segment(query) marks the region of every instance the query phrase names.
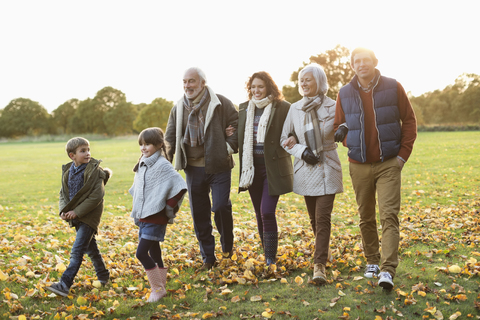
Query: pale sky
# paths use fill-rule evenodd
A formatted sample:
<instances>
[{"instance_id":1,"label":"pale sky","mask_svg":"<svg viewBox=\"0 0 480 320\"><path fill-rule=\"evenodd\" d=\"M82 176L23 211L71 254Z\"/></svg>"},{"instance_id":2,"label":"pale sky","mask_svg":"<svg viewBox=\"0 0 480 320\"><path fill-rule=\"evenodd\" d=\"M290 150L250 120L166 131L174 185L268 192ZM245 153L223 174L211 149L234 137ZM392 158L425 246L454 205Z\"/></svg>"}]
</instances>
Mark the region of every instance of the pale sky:
<instances>
[{"instance_id":1,"label":"pale sky","mask_svg":"<svg viewBox=\"0 0 480 320\"><path fill-rule=\"evenodd\" d=\"M246 100L245 83L250 75L257 71L268 71L279 87L289 83L290 75L312 56L333 48L339 44L352 50L359 45L374 49L379 60L378 68L382 74L396 79L415 96L448 86L463 72L480 74L479 44L478 40L480 1L425 1L421 0L391 1L325 1L321 0L191 1L182 0L156 1L20 1L0 1L0 109L5 108L12 99L23 97L39 102L50 112L71 98L85 99L94 97L97 91L106 86L111 86L125 93L128 101L135 103L149 103L158 96L176 102L183 94L182 83L183 73L188 67L197 66L205 71L208 85L237 104Z\"/></svg>"}]
</instances>

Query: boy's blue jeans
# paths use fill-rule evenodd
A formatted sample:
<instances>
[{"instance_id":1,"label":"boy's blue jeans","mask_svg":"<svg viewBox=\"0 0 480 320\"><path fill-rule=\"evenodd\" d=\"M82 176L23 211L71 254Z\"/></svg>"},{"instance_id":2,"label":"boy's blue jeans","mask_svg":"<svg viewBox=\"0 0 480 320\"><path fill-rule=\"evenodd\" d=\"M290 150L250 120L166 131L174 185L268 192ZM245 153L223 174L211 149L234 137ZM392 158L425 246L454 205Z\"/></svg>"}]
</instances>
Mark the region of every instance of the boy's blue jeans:
<instances>
[{"instance_id":1,"label":"boy's blue jeans","mask_svg":"<svg viewBox=\"0 0 480 320\"><path fill-rule=\"evenodd\" d=\"M98 280L104 281L108 281L109 277L109 272L106 267L97 245L95 237L95 231L91 227L84 223L74 219L73 224L76 230L76 238L71 251L70 261L69 265L61 277L61 281L71 288L75 277L82 263L84 254L88 254L94 266Z\"/></svg>"}]
</instances>

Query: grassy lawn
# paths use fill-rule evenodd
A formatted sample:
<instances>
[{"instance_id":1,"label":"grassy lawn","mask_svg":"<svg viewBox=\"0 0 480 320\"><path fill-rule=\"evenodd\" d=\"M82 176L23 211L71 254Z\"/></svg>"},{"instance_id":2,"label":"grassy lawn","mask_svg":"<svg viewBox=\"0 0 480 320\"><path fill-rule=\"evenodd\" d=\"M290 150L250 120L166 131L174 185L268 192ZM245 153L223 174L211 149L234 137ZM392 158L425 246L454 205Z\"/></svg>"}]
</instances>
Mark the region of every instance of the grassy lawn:
<instances>
[{"instance_id":1,"label":"grassy lawn","mask_svg":"<svg viewBox=\"0 0 480 320\"><path fill-rule=\"evenodd\" d=\"M135 137L129 138L91 141L92 157L103 160L103 166L111 168L114 174L106 186L105 211L97 240L113 280L106 288L95 288L92 283L96 278L91 262L87 257L78 274L69 298L56 297L43 289L51 282L58 280L68 261L75 234L57 215L61 165L69 161L64 150L65 142L0 143L0 319L204 319L217 317L223 319L316 319L480 319L480 249L480 166L477 159L480 154L480 132L421 132L418 137L412 156L403 169L402 190L400 261L393 291L385 292L373 281L363 278L363 269L366 263L361 247L355 200L349 177L346 149L339 147L344 173L344 193L337 196L333 213L331 246L334 261L326 267L330 283L321 287L311 284L312 269L313 237L303 199L293 193L281 196L277 213L280 234L277 270L265 268L253 210L248 193L237 194L238 168L233 170L232 200L234 213L236 254L232 260L222 260L219 255L220 264L210 272L195 274L194 270L202 264L190 216L188 200L184 201L177 223L168 227L166 240L162 245L164 261L169 268L167 287L169 293L159 303L147 304L144 299L149 290L143 267L135 257L137 230L130 218L131 198L127 192L133 180L132 169L140 154ZM219 252L219 236L215 232Z\"/></svg>"}]
</instances>

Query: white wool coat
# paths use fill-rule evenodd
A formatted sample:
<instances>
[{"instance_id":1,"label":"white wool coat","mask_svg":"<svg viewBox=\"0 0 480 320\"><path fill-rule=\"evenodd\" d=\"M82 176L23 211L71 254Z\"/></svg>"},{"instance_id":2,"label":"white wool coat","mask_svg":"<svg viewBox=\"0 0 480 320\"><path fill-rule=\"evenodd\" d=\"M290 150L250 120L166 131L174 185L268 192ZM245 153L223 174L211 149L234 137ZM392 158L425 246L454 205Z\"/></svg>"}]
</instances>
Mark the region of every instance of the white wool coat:
<instances>
[{"instance_id":1,"label":"white wool coat","mask_svg":"<svg viewBox=\"0 0 480 320\"><path fill-rule=\"evenodd\" d=\"M145 218L159 212L165 208L167 200L172 198L182 191L187 189L186 183L181 175L176 171L168 160L162 156L158 150L156 153L147 158L142 157L140 161L138 169L135 175L134 182L129 192L133 197L133 204L131 216L136 220ZM183 197L178 203L178 207L180 207Z\"/></svg>"},{"instance_id":2,"label":"white wool coat","mask_svg":"<svg viewBox=\"0 0 480 320\"><path fill-rule=\"evenodd\" d=\"M288 137L289 133L294 133L298 139L298 143L293 148L283 147L286 151L295 157L294 162L294 171L293 192L303 196L319 196L331 194L343 193L342 170L341 163L336 149L337 145L334 141L334 131L333 127L335 112L335 101L325 96L324 101L317 111L324 150L324 158L323 162L316 165L310 165L301 159L302 154L307 147L304 132L305 132L304 121L305 112L301 110L304 103L304 99L292 104L284 123L283 129L280 142L282 146L284 142Z\"/></svg>"}]
</instances>

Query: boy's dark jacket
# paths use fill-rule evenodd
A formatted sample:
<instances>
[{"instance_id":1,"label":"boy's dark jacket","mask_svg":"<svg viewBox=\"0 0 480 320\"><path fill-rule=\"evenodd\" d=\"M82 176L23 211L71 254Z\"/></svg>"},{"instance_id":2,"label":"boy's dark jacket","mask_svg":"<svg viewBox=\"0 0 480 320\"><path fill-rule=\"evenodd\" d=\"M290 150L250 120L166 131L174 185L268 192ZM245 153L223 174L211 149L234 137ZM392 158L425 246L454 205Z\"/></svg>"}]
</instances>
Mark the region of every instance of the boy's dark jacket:
<instances>
[{"instance_id":1,"label":"boy's dark jacket","mask_svg":"<svg viewBox=\"0 0 480 320\"><path fill-rule=\"evenodd\" d=\"M59 197L59 214L73 210L77 216L78 220L88 225L97 232L103 211L104 187L112 174L111 169L103 169L100 165L101 160L91 159L84 170L84 185L73 198L69 201L69 193L68 184L69 170L73 162L71 162L62 166L62 186ZM70 220L70 226L73 226Z\"/></svg>"}]
</instances>

